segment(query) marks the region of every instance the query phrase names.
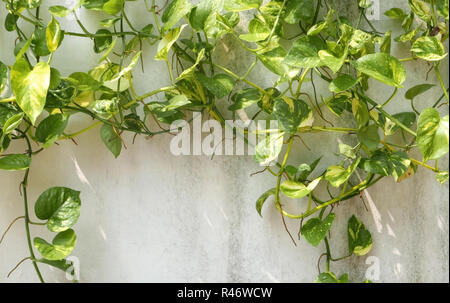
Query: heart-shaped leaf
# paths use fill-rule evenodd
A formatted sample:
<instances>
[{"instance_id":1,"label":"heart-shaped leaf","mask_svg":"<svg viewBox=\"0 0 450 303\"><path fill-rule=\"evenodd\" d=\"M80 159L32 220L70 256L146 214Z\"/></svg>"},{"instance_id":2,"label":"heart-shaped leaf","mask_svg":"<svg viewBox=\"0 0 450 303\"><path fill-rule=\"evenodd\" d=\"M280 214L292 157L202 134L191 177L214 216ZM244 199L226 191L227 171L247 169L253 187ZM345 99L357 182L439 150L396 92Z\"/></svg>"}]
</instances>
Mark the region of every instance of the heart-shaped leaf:
<instances>
[{"instance_id":1,"label":"heart-shaped leaf","mask_svg":"<svg viewBox=\"0 0 450 303\"><path fill-rule=\"evenodd\" d=\"M11 154L13 155L9 155L2 157L0 157L0 169L13 171L14 170L23 170L28 168L31 162L31 158L27 155L19 154Z\"/></svg>"},{"instance_id":2,"label":"heart-shaped leaf","mask_svg":"<svg viewBox=\"0 0 450 303\"><path fill-rule=\"evenodd\" d=\"M339 93L347 90L351 88L358 83L358 80L347 74L341 74L332 81L329 86L329 90L335 93Z\"/></svg>"},{"instance_id":3,"label":"heart-shaped leaf","mask_svg":"<svg viewBox=\"0 0 450 303\"><path fill-rule=\"evenodd\" d=\"M255 158L256 162L260 163L260 165L270 165L271 162L277 159L278 156L282 149L283 143L283 132L275 132L268 135L256 145L255 150Z\"/></svg>"},{"instance_id":4,"label":"heart-shaped leaf","mask_svg":"<svg viewBox=\"0 0 450 303\"><path fill-rule=\"evenodd\" d=\"M309 220L302 226L301 231L302 236L313 246L317 247L319 243L323 240L330 229L335 217L335 213L331 213L323 220L317 218L313 218Z\"/></svg>"},{"instance_id":5,"label":"heart-shaped leaf","mask_svg":"<svg viewBox=\"0 0 450 303\"><path fill-rule=\"evenodd\" d=\"M396 151L391 153L387 151L378 150L368 159L363 159L360 164L360 167L364 169L365 171L384 176L393 176L396 181L401 176L407 171L409 166L411 163L409 156L405 152L401 151Z\"/></svg>"},{"instance_id":6,"label":"heart-shaped leaf","mask_svg":"<svg viewBox=\"0 0 450 303\"><path fill-rule=\"evenodd\" d=\"M348 222L348 241L349 249L350 253L353 253L359 256L365 255L371 250L372 246L372 239L371 234L361 222L353 215Z\"/></svg>"},{"instance_id":7,"label":"heart-shaped leaf","mask_svg":"<svg viewBox=\"0 0 450 303\"><path fill-rule=\"evenodd\" d=\"M320 177L310 182L307 186L301 182L297 182L292 180L287 180L282 183L280 187L281 190L283 194L290 198L295 199L299 199L304 197L311 193L319 183L322 178L323 177Z\"/></svg>"},{"instance_id":8,"label":"heart-shaped leaf","mask_svg":"<svg viewBox=\"0 0 450 303\"><path fill-rule=\"evenodd\" d=\"M309 68L313 68L322 65L321 60L318 54L320 50L326 49L326 45L323 40L318 37L314 36L305 36L295 41L284 60L286 64L296 67Z\"/></svg>"},{"instance_id":9,"label":"heart-shaped leaf","mask_svg":"<svg viewBox=\"0 0 450 303\"><path fill-rule=\"evenodd\" d=\"M193 6L189 0L175 0L170 2L170 3L165 10L161 18L161 19L164 24L163 29L164 31L168 30L174 26L186 15L190 12Z\"/></svg>"},{"instance_id":10,"label":"heart-shaped leaf","mask_svg":"<svg viewBox=\"0 0 450 303\"><path fill-rule=\"evenodd\" d=\"M280 130L285 131L289 133L296 133L298 128L304 126L309 123L310 125L313 117L312 115L312 111L308 104L304 101L299 99L295 99L284 96L275 99L273 114L278 121Z\"/></svg>"},{"instance_id":11,"label":"heart-shaped leaf","mask_svg":"<svg viewBox=\"0 0 450 303\"><path fill-rule=\"evenodd\" d=\"M65 258L70 255L76 243L77 239L75 232L71 229L58 233L53 240L51 244L43 239L38 237L34 238L34 246L45 259L50 260L61 260Z\"/></svg>"},{"instance_id":12,"label":"heart-shaped leaf","mask_svg":"<svg viewBox=\"0 0 450 303\"><path fill-rule=\"evenodd\" d=\"M353 63L353 64L357 70L377 80L389 85L401 88L403 83L406 78L406 71L401 62L397 58L393 57L386 53L378 53L374 54L369 54L362 57Z\"/></svg>"},{"instance_id":13,"label":"heart-shaped leaf","mask_svg":"<svg viewBox=\"0 0 450 303\"><path fill-rule=\"evenodd\" d=\"M325 175L325 179L334 187L338 187L343 184L348 180L355 170L360 162L361 158L359 158L356 160L350 165L346 168L342 166L335 165L328 167L326 172Z\"/></svg>"},{"instance_id":14,"label":"heart-shaped leaf","mask_svg":"<svg viewBox=\"0 0 450 303\"><path fill-rule=\"evenodd\" d=\"M270 196L275 194L275 188L273 188L268 190L260 196L256 202L256 209L260 216L262 217L261 211L263 206L266 201Z\"/></svg>"},{"instance_id":15,"label":"heart-shaped leaf","mask_svg":"<svg viewBox=\"0 0 450 303\"><path fill-rule=\"evenodd\" d=\"M11 72L11 82L13 91L16 98L16 102L29 118L32 124L34 125L37 118L41 113L44 108L48 89L50 82L50 66L45 62L38 62L31 71L27 61L23 59L19 59L13 66Z\"/></svg>"},{"instance_id":16,"label":"heart-shaped leaf","mask_svg":"<svg viewBox=\"0 0 450 303\"><path fill-rule=\"evenodd\" d=\"M433 108L428 108L423 110L419 117L417 133L417 143L425 161L432 159L438 159L449 152L449 117L447 114L445 117L441 118L438 111Z\"/></svg>"},{"instance_id":17,"label":"heart-shaped leaf","mask_svg":"<svg viewBox=\"0 0 450 303\"><path fill-rule=\"evenodd\" d=\"M50 231L55 232L60 232L69 229L75 224L79 217L80 213L81 201L79 196L81 192L64 187L52 187L41 194L37 200L35 206L35 213L38 218L42 220L47 220L47 226Z\"/></svg>"},{"instance_id":18,"label":"heart-shaped leaf","mask_svg":"<svg viewBox=\"0 0 450 303\"><path fill-rule=\"evenodd\" d=\"M425 36L423 37L419 37L413 44L411 49L415 54L418 57L428 61L439 61L447 56L443 44L435 37Z\"/></svg>"},{"instance_id":19,"label":"heart-shaped leaf","mask_svg":"<svg viewBox=\"0 0 450 303\"><path fill-rule=\"evenodd\" d=\"M68 116L61 114L55 114L49 116L40 122L36 130L35 136L39 142L44 143L42 147L46 148L53 144L56 140L57 141L64 131L67 125L68 121Z\"/></svg>"}]
</instances>

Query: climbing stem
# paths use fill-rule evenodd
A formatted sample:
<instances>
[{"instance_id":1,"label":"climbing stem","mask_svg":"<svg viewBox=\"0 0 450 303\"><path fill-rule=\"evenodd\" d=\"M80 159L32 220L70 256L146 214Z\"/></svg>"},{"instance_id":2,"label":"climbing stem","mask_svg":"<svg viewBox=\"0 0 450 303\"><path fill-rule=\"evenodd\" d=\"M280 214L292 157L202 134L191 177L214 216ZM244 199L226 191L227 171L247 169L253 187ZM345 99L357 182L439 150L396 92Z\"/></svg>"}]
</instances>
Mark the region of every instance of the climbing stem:
<instances>
[{"instance_id":1,"label":"climbing stem","mask_svg":"<svg viewBox=\"0 0 450 303\"><path fill-rule=\"evenodd\" d=\"M23 180L21 184L23 193L24 208L25 214L24 213L25 221L25 228L27 240L27 244L29 249L30 257L32 260L33 267L34 267L40 281L43 283L45 282L37 264L34 260L36 259L35 257L31 240L30 228L29 227L30 217L29 219L28 203L27 188L28 184L29 168L26 168ZM27 144L28 149L27 150L28 156L31 157L32 150L30 141L26 133L18 130L23 136Z\"/></svg>"}]
</instances>

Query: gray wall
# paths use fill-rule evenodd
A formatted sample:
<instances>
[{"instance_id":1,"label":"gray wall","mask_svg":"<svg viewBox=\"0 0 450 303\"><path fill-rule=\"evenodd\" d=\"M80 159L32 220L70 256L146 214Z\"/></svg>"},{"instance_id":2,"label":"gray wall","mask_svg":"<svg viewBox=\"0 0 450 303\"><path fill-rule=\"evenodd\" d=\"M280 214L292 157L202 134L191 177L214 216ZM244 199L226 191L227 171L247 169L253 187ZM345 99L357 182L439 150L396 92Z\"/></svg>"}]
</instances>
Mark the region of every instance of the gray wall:
<instances>
[{"instance_id":1,"label":"gray wall","mask_svg":"<svg viewBox=\"0 0 450 303\"><path fill-rule=\"evenodd\" d=\"M283 228L279 214L271 202L266 204L261 219L255 209L255 200L265 190L274 186L276 180L270 175L260 174L250 177L251 173L261 169L250 156L216 156L213 160L205 156L174 156L169 153L170 134L147 139L139 136L133 145L131 135L124 136L128 147L117 160L104 146L99 137L99 128L78 137L76 146L70 141L54 145L33 159L29 188L30 201L34 201L42 191L52 186L66 186L82 191L82 214L75 228L78 235L78 242L73 254L80 260L81 282L311 282L317 275L317 259L325 249L321 244L317 250L302 239L294 246ZM369 256L376 256L381 270L378 282L449 282L448 238L449 218L448 183L442 186L434 179L433 173L421 168L415 176L399 184L387 177L364 193L368 212L359 197L339 204L331 233L332 252L337 257L347 253L346 221L355 213L372 232L374 243L372 251L365 257L354 257L332 264L332 270L339 274L348 272L352 281L362 281L369 266L366 262ZM19 282L38 281L31 264L25 262L8 280L5 275L19 260L27 256L25 233L22 221L13 227L0 248L0 282ZM90 40L66 37L60 50L55 53L53 64L65 75L94 67L100 56L94 54ZM329 134L313 134L304 137L312 152L297 142L290 163L297 164L314 160L319 153L325 153L320 170L334 163L338 140L351 143L351 137ZM12 219L23 214L23 203L17 188L24 173L0 171L0 231L4 230ZM137 67L134 73L137 93L141 94L169 83L164 64L152 60L156 47L144 49L145 75ZM426 82L425 75L429 67L424 62L406 62L408 78L403 89L389 105L388 110L394 113L411 109L402 96L408 87ZM227 49L222 46L216 59L236 72L243 71L251 62L233 41L226 39ZM15 37L1 28L0 33L0 59L9 64L14 63L10 41ZM376 100L386 100L391 93L391 88L372 80L369 95ZM132 20L141 27L148 23L148 17L139 6L140 2L128 4ZM275 78L259 65L249 79L268 87ZM416 103L419 110L431 105L442 93L438 87L423 95ZM80 16L91 31L97 28L98 14L83 10ZM41 265L46 280L65 282L64 274ZM75 131L90 124L90 120L78 115L71 118L70 130ZM383 18L373 23L382 30L394 27L393 37L399 35L398 24ZM51 239L44 227L32 227L32 235ZM400 58L410 57L406 48L396 45L393 54ZM297 213L304 203L286 201L286 208ZM61 21L64 29L79 31L74 21ZM295 235L300 222L287 220L291 232ZM319 94L328 95L327 84L317 82ZM403 7L406 1L390 1L381 6L398 4ZM440 162L448 171L448 156ZM431 72L428 82L439 83ZM15 145L12 150L23 151L24 146ZM448 73L443 67L445 82L448 83ZM442 114L448 114L448 107L441 107ZM344 120L335 120L337 125L346 125ZM240 27L245 30L247 21L243 20ZM1 9L0 20L4 20L5 12ZM304 87L311 92L311 87L308 82ZM48 6L56 1L45 1ZM321 125L321 121L316 118L316 125ZM442 65L448 66L448 58Z\"/></svg>"}]
</instances>

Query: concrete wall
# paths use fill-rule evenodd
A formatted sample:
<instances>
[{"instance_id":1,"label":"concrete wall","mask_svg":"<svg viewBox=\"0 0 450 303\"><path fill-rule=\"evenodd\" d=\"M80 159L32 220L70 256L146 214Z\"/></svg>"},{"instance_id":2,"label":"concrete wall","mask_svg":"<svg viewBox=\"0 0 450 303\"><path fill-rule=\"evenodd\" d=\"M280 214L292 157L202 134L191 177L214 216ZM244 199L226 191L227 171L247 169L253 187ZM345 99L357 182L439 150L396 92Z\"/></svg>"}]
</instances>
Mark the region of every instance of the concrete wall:
<instances>
[{"instance_id":1,"label":"concrete wall","mask_svg":"<svg viewBox=\"0 0 450 303\"><path fill-rule=\"evenodd\" d=\"M82 214L75 228L79 241L73 253L80 261L81 282L311 282L317 275L316 263L324 247L314 248L302 239L294 246L284 230L278 213L272 203L266 203L261 219L255 209L255 200L267 189L273 187L276 181L270 174L248 175L261 169L250 156L217 156L211 159L205 156L174 156L169 152L170 134L150 138L138 137L133 145L131 136L124 136L128 147L117 160L104 146L99 137L99 128L77 137L78 146L69 141L54 145L33 159L30 175L29 196L32 204L42 191L52 186L66 186L82 191ZM352 281L361 281L375 256L380 268L379 282L449 282L449 210L448 183L442 186L436 182L432 173L421 168L415 176L397 185L392 178L386 178L364 193L368 212L359 197L339 204L331 235L332 252L337 257L347 253L346 221L355 213L372 232L374 246L368 256L354 257L332 264L332 270L339 274L348 272ZM7 280L6 273L28 253L23 223L14 226L0 247L0 282L38 282L31 263L25 263ZM94 67L100 56L94 54L90 40L66 37L60 50L55 53L53 64L65 75ZM338 141L351 142L347 135L315 134L304 137L312 152L297 142L290 163L297 164L314 160L319 153L325 154L320 170L335 162ZM4 230L12 219L23 214L23 203L17 188L24 173L0 171L0 231ZM138 65L134 74L137 93L141 94L170 83L163 63L152 61L156 47L144 47L145 74ZM405 87L389 105L388 110L393 113L411 109L402 96L408 87L425 82L428 65L422 62L409 62L404 64L409 72ZM236 43L227 39L226 46L221 47L217 60L237 72L243 71L252 62L241 51ZM13 64L11 42L15 37L1 28L0 33L0 61ZM138 3L127 3L133 22L142 27L150 21ZM370 96L379 101L386 100L392 88L371 80ZM275 78L258 65L249 79L268 87ZM416 103L419 110L431 105L442 93L438 87L423 95ZM82 9L81 18L92 32L97 28L96 22L105 17ZM41 266L45 279L51 282L66 281L63 274ZM383 18L373 23L381 30L394 28L394 37L399 34L399 25ZM75 131L91 123L87 118L76 116L71 118L70 130ZM32 227L32 235L51 239L50 234L42 227ZM304 201L286 203L286 209L298 212L304 208ZM394 55L402 58L409 57L407 49L394 44ZM65 30L80 31L74 21L61 21ZM382 4L382 11L388 6L405 6L406 1L397 0ZM300 222L287 220L291 233L296 234ZM317 82L319 94L328 95L327 84ZM448 171L448 156L440 162ZM439 83L431 72L428 82ZM13 151L23 151L24 146L15 145ZM3 7L0 12L0 20L4 20L5 13ZM445 82L448 83L448 74L443 67ZM448 114L448 107L441 107L442 113ZM345 121L336 120L336 125L345 125ZM247 20L243 20L240 28L246 28ZM311 92L311 85L307 83L304 87ZM45 1L47 6L57 1ZM322 125L318 118L315 124ZM448 66L448 58L443 65Z\"/></svg>"}]
</instances>

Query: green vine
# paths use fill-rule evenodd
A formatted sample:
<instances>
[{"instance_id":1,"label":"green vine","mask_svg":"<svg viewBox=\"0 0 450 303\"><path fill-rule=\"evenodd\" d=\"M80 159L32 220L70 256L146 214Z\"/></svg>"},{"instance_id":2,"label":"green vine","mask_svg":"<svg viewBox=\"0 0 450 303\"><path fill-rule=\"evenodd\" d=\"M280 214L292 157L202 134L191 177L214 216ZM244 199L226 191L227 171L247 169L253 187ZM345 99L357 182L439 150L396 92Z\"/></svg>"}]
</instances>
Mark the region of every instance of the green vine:
<instances>
[{"instance_id":1,"label":"green vine","mask_svg":"<svg viewBox=\"0 0 450 303\"><path fill-rule=\"evenodd\" d=\"M77 282L72 263L68 259L78 239L73 228L80 214L80 192L66 187L52 187L43 192L34 203L34 212L40 222L32 222L29 215L28 178L32 157L61 140L75 140L77 136L100 127L100 137L116 158L126 144L121 135L126 132L147 136L169 133L173 122L180 120L191 122L197 113L207 113L223 126L234 128L235 136L244 137L255 131L228 125L226 117L241 116L247 108L257 108L254 118L277 120L278 129L256 129L257 134L270 134L255 145L255 160L277 179L274 186L257 199L256 208L260 215L264 204L272 196L288 235L296 242L285 224L285 217L301 220L299 235L314 246L325 243L325 270L317 276L316 282L348 282L348 274L336 275L331 270L332 263L354 255L366 255L372 247L372 237L362 222L353 215L348 221L349 254L333 259L328 234L335 217L334 206L360 194L383 178L391 176L397 183L414 174L419 167L433 171L440 183L448 182L449 172L440 170L437 161L449 152L449 115L441 116L436 108L449 105L448 88L441 74L442 61L447 55L443 44L448 38L448 0L408 0L410 11L392 8L384 14L397 22L405 32L393 40L410 47L411 57L398 59L391 54L391 31L380 33L365 15L373 1L353 0L360 12L354 23L343 15L334 1L305 0L202 0L192 3L188 0L156 1L139 0L139 5L150 14L153 22L140 29L127 14L127 0L80 0L70 9L61 5L50 6L47 13L40 10L43 0L2 0L7 13L3 23L6 31L17 33L17 39L13 40L15 61L8 64L0 61L0 170L24 170L21 192L24 202L24 215L13 220L1 238L0 243L15 222L24 219L29 253L13 270L26 261L32 262L40 281L45 282L37 264L46 264L70 273ZM311 163L288 164L289 155L295 153L293 142L305 133L338 132L357 141L356 145L339 144L341 161L321 172L314 170L322 157ZM94 53L101 55L98 65L87 72L75 71L69 75L62 75L52 64L53 55L64 41L73 36L92 40ZM167 86L139 95L134 90L132 74L140 62L143 70L143 44L157 51L154 59L166 63L170 81ZM438 79L437 85L426 83L409 88L403 97L410 101L412 111L390 114L386 109L402 89L406 76L404 65L414 61L425 61ZM217 46L228 42L227 36L253 57L252 63L242 76L215 61ZM259 63L279 78L267 89L248 79ZM422 94L436 86L442 89L442 96L432 107L419 111L413 103ZM95 33L88 30L77 16L77 10L92 10L105 16ZM394 88L386 100L374 100L367 95L371 78ZM95 121L71 135L65 131L71 117L77 114L89 116ZM38 236L32 239L29 224L43 225L56 234L51 244ZM293 214L282 208L288 197L305 204L303 213ZM5 154L12 140L24 140L27 149L21 154ZM66 31L58 20L72 15L80 31ZM237 26L243 16L248 16L252 14L247 31L242 33ZM329 111L343 126L336 126L325 118L324 111ZM328 84L329 91L317 92L316 81ZM321 198L320 183L326 184L329 200ZM411 155L417 147L423 159L414 159ZM304 89L305 82L312 83L313 92ZM276 161L287 145L281 164ZM38 144L40 149L33 150L31 142ZM166 101L145 101L157 97ZM237 83L244 85L244 89L237 89Z\"/></svg>"}]
</instances>

